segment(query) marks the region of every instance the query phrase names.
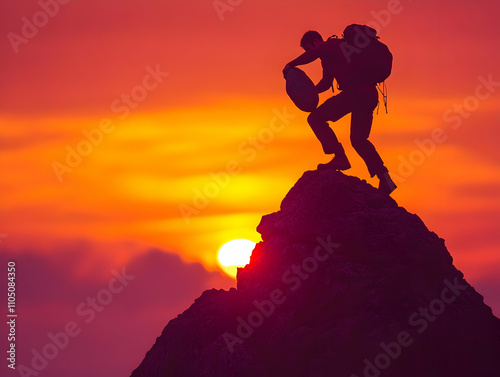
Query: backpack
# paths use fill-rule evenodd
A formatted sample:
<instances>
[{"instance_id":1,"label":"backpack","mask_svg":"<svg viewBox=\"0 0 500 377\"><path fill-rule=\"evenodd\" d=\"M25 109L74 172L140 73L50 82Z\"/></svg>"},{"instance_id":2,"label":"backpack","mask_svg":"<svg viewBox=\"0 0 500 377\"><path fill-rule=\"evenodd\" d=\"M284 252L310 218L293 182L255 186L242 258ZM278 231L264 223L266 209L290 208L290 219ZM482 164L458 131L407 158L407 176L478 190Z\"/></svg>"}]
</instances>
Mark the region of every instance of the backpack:
<instances>
[{"instance_id":1,"label":"backpack","mask_svg":"<svg viewBox=\"0 0 500 377\"><path fill-rule=\"evenodd\" d=\"M375 84L384 82L391 75L393 57L389 49L384 43L380 42L375 29L365 25L351 24L344 29L343 36L344 43L342 47L343 53L353 72L357 76L359 81L364 83Z\"/></svg>"}]
</instances>

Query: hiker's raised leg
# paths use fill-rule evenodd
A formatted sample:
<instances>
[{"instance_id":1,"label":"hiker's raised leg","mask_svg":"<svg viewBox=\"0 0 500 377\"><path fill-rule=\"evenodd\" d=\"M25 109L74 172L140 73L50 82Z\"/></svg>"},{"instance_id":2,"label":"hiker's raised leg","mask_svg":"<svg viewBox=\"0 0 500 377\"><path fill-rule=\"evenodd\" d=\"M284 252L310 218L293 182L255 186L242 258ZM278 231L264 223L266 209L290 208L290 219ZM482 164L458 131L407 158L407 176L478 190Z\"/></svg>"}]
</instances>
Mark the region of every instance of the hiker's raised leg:
<instances>
[{"instance_id":1,"label":"hiker's raised leg","mask_svg":"<svg viewBox=\"0 0 500 377\"><path fill-rule=\"evenodd\" d=\"M307 119L310 126L322 146L323 150L325 154L341 154L345 155L344 149L338 140L334 132L329 126L328 121L336 121L350 112L345 102L340 94L329 99L312 112L310 114Z\"/></svg>"}]
</instances>

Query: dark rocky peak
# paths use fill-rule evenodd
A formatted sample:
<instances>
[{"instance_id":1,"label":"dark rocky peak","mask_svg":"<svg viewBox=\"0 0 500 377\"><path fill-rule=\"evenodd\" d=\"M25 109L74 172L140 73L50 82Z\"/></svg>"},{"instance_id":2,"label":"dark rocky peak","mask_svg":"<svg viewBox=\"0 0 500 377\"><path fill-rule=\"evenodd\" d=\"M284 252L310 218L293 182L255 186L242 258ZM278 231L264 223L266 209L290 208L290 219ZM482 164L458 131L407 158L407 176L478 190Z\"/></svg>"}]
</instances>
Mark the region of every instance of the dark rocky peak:
<instances>
[{"instance_id":1,"label":"dark rocky peak","mask_svg":"<svg viewBox=\"0 0 500 377\"><path fill-rule=\"evenodd\" d=\"M281 377L376 377L380 376L409 377L500 377L500 322L483 302L483 298L465 280L462 273L455 268L444 241L428 229L418 216L409 213L391 198L363 181L336 171L307 171L283 199L280 211L264 216L257 228L264 240L255 247L250 264L238 271L237 289L205 291L184 313L169 322L132 377L182 376L191 377Z\"/></svg>"}]
</instances>

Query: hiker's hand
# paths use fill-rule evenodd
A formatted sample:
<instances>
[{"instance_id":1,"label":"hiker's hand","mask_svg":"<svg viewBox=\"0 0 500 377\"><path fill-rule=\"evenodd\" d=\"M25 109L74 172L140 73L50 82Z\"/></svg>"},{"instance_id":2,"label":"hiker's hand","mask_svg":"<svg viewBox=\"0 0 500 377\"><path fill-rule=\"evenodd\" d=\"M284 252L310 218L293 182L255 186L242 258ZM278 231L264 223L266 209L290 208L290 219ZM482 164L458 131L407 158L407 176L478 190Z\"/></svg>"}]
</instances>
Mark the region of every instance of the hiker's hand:
<instances>
[{"instance_id":1,"label":"hiker's hand","mask_svg":"<svg viewBox=\"0 0 500 377\"><path fill-rule=\"evenodd\" d=\"M285 77L286 73L287 70L293 67L292 65L288 64L284 67L284 68L282 72L283 72L283 76Z\"/></svg>"}]
</instances>

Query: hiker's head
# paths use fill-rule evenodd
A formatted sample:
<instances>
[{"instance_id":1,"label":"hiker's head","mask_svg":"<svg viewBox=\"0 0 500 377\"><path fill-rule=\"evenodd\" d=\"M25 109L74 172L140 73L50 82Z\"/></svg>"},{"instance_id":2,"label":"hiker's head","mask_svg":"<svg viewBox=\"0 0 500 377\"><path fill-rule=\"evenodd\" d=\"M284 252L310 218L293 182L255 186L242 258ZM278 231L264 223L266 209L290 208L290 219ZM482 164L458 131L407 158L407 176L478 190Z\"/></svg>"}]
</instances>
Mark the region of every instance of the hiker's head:
<instances>
[{"instance_id":1,"label":"hiker's head","mask_svg":"<svg viewBox=\"0 0 500 377\"><path fill-rule=\"evenodd\" d=\"M316 31L314 31L310 30L305 33L302 38L300 42L300 46L305 50L307 51L319 46L323 41L323 39L321 35Z\"/></svg>"}]
</instances>

